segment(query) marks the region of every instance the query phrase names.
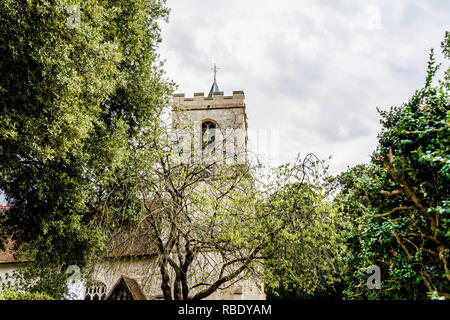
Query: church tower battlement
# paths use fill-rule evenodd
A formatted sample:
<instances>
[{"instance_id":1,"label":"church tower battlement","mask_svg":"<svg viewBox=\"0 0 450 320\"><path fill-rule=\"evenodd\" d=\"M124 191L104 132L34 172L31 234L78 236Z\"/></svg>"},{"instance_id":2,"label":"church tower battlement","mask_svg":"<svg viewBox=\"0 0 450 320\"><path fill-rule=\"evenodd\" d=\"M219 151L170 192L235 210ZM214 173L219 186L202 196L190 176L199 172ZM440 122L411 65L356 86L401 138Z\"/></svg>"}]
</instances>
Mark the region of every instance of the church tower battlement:
<instances>
[{"instance_id":1,"label":"church tower battlement","mask_svg":"<svg viewBox=\"0 0 450 320\"><path fill-rule=\"evenodd\" d=\"M217 128L225 130L229 128L237 129L241 129L245 131L245 136L247 136L248 124L246 111L245 96L243 91L233 91L233 96L224 96L224 92L214 92L211 97L205 96L203 92L195 93L194 94L193 98L186 98L184 93L175 94L173 98L173 105L175 114L182 111L187 115L190 121L196 123L201 123L208 120L217 124Z\"/></svg>"},{"instance_id":2,"label":"church tower battlement","mask_svg":"<svg viewBox=\"0 0 450 320\"><path fill-rule=\"evenodd\" d=\"M241 108L245 109L245 103L244 101L245 97L243 91L233 91L232 96L224 96L224 92L214 92L212 96L205 96L203 92L195 93L194 94L193 98L186 98L184 93L176 94L174 96L174 106L176 107L183 108L188 110L195 109L200 109L235 108Z\"/></svg>"}]
</instances>

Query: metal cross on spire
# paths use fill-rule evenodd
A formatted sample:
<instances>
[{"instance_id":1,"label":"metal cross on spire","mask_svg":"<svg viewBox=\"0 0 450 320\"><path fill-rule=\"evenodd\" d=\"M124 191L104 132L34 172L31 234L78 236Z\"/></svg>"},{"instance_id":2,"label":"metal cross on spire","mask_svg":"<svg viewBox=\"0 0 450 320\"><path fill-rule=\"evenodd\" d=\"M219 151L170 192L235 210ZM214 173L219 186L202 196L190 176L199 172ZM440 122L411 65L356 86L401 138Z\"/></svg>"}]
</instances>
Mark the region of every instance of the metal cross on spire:
<instances>
[{"instance_id":1,"label":"metal cross on spire","mask_svg":"<svg viewBox=\"0 0 450 320\"><path fill-rule=\"evenodd\" d=\"M217 84L216 79L217 69L221 69L216 67L216 63L214 61L213 64L213 68L210 69L213 70L214 74L214 81L211 88L209 93L208 96L210 98L212 98L214 93L217 92L221 91L220 90Z\"/></svg>"}]
</instances>

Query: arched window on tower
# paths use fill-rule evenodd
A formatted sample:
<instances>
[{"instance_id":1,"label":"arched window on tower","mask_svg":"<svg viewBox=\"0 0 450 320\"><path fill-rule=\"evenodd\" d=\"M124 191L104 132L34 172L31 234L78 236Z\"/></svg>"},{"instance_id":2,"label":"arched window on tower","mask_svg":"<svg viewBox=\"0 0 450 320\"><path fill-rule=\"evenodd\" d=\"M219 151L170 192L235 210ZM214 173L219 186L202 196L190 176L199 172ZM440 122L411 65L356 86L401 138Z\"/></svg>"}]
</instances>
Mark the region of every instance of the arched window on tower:
<instances>
[{"instance_id":1,"label":"arched window on tower","mask_svg":"<svg viewBox=\"0 0 450 320\"><path fill-rule=\"evenodd\" d=\"M104 300L106 299L107 289L106 285L103 282L96 280L94 281L93 281L86 287L85 300Z\"/></svg>"},{"instance_id":2,"label":"arched window on tower","mask_svg":"<svg viewBox=\"0 0 450 320\"><path fill-rule=\"evenodd\" d=\"M209 159L210 159L214 156L215 152L215 147L214 145L216 137L215 132L216 134L216 125L214 122L210 121L204 121L202 124L202 150L203 158L204 160Z\"/></svg>"}]
</instances>

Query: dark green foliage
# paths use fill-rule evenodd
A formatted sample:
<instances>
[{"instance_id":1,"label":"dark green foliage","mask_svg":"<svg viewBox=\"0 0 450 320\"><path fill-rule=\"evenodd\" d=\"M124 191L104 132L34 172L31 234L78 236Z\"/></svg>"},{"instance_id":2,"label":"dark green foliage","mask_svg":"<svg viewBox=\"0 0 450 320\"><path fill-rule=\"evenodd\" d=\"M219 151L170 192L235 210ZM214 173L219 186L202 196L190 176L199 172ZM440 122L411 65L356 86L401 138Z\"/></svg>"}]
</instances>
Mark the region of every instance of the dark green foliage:
<instances>
[{"instance_id":1,"label":"dark green foliage","mask_svg":"<svg viewBox=\"0 0 450 320\"><path fill-rule=\"evenodd\" d=\"M271 181L273 188L269 188L271 192L269 198L264 204L262 211L267 214L267 220L272 222L272 228L279 226L281 236L277 238L266 248L266 252L273 252L265 261L266 284L265 289L270 299L315 299L338 296L336 289L341 280L342 258L345 248L343 247L344 221L338 206L330 201L330 194L327 185L328 176L324 167L324 162L319 160L314 155L310 154L304 159L292 165L283 165L275 170L275 175ZM267 229L264 233L271 233Z\"/></svg>"},{"instance_id":2,"label":"dark green foliage","mask_svg":"<svg viewBox=\"0 0 450 320\"><path fill-rule=\"evenodd\" d=\"M357 167L350 169L339 177L342 189L339 199L343 199L353 225L352 231L348 238L349 254L347 258L348 268L346 274L346 279L349 287L346 292L349 298L384 299L425 299L429 297L450 297L449 249L450 187L450 109L449 78L434 84L434 79L439 67L436 63L432 50L428 66L428 71L424 88L417 91L407 103L386 112L381 112L383 129L379 136L379 145L372 157L370 165ZM366 286L366 281L369 276L366 272L369 265L378 265L381 269L382 286L380 290L369 290ZM450 34L446 32L446 38L443 44L444 53L448 59Z\"/></svg>"},{"instance_id":3,"label":"dark green foliage","mask_svg":"<svg viewBox=\"0 0 450 320\"><path fill-rule=\"evenodd\" d=\"M64 270L69 265L83 266L103 249L109 230L119 224L132 225L141 208L137 191L126 180L133 174L127 162L131 148L137 144L140 130L157 126L159 111L170 97L172 84L165 79L156 50L161 39L158 23L169 15L164 1L129 0L92 0L75 2L66 0L44 1L5 0L0 3L0 71L2 78L0 85L0 187L12 208L0 213L0 245L6 237L13 238L18 253L42 266ZM72 5L80 6L81 22L79 28L70 29L65 25L71 14L65 9Z\"/></svg>"}]
</instances>

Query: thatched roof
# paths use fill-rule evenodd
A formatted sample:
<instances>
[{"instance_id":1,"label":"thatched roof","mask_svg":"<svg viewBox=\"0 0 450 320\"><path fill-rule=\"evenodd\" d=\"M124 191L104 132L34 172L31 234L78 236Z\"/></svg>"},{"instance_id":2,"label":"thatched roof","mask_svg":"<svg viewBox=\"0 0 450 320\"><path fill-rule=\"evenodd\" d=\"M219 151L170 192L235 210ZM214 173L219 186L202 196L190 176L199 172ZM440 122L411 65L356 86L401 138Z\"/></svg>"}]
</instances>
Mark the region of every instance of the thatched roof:
<instances>
[{"instance_id":1,"label":"thatched roof","mask_svg":"<svg viewBox=\"0 0 450 320\"><path fill-rule=\"evenodd\" d=\"M136 280L131 278L126 277L122 275L115 285L113 287L105 300L147 300L141 288Z\"/></svg>"},{"instance_id":2,"label":"thatched roof","mask_svg":"<svg viewBox=\"0 0 450 320\"><path fill-rule=\"evenodd\" d=\"M11 240L7 240L5 245L6 247L5 251L1 251L0 249L0 264L14 263L19 262L14 258L13 253L14 253L13 248L13 243Z\"/></svg>"},{"instance_id":3,"label":"thatched roof","mask_svg":"<svg viewBox=\"0 0 450 320\"><path fill-rule=\"evenodd\" d=\"M106 258L142 257L156 254L156 244L152 236L152 232L148 226L144 223L138 228L132 231L122 230L116 233L108 243L107 246L107 251ZM0 264L15 263L19 262L14 257L13 240L6 240L6 250L4 251L0 250ZM10 206L0 206L0 210L8 210Z\"/></svg>"}]
</instances>

